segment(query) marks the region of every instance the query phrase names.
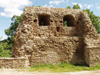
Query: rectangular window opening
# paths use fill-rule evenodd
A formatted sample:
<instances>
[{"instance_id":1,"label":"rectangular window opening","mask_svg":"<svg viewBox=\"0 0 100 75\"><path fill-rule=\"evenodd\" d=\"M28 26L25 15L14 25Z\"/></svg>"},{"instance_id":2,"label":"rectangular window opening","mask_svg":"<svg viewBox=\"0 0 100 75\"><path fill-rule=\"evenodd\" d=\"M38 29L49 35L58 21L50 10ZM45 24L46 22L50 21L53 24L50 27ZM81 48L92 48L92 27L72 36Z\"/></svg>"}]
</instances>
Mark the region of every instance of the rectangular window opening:
<instances>
[{"instance_id":1,"label":"rectangular window opening","mask_svg":"<svg viewBox=\"0 0 100 75\"><path fill-rule=\"evenodd\" d=\"M38 16L39 20L39 26L46 26L50 25L50 15L44 14Z\"/></svg>"}]
</instances>

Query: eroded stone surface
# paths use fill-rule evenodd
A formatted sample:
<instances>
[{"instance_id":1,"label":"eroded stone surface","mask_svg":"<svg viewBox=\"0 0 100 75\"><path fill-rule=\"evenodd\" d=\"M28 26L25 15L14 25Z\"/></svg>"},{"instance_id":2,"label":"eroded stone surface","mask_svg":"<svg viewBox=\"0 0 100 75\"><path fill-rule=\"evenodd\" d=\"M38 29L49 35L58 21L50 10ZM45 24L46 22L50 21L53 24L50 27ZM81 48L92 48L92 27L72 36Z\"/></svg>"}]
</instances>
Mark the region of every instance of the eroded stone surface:
<instances>
[{"instance_id":1,"label":"eroded stone surface","mask_svg":"<svg viewBox=\"0 0 100 75\"><path fill-rule=\"evenodd\" d=\"M24 10L23 16L23 20L21 24L18 27L15 34L15 45L13 49L12 50L12 55L15 57L25 57L29 59L30 65L32 65L40 63L57 63L65 61L75 64L86 64L90 65L90 63L85 62L90 59L88 58L86 61L87 55L86 51L85 53L85 48L92 47L99 47L99 35L98 35L96 30L89 18L88 14L80 10L76 9L55 8L37 7L26 7ZM64 26L64 21L66 20L67 22L67 27Z\"/></svg>"},{"instance_id":2,"label":"eroded stone surface","mask_svg":"<svg viewBox=\"0 0 100 75\"><path fill-rule=\"evenodd\" d=\"M23 20L19 26L18 27L15 33L15 45L12 49L12 56L17 58L18 57L23 57L27 58L29 62L29 66L30 66L41 63L43 64L46 63L59 63L64 61L75 64L86 64L90 66L96 63L96 61L94 61L90 60L94 57L95 60L97 60L100 56L97 52L96 54L95 51L96 51L100 52L99 49L100 49L99 46L100 45L99 36L95 28L92 24L88 15L88 14L78 9L74 9L58 8L37 7L36 7L26 7L24 10L23 16ZM67 21L67 26L68 27L64 26L64 22ZM98 60L98 64L100 63ZM92 52L93 50L94 54ZM99 56L98 57L98 58L95 57ZM91 49L92 47L92 51Z\"/></svg>"}]
</instances>

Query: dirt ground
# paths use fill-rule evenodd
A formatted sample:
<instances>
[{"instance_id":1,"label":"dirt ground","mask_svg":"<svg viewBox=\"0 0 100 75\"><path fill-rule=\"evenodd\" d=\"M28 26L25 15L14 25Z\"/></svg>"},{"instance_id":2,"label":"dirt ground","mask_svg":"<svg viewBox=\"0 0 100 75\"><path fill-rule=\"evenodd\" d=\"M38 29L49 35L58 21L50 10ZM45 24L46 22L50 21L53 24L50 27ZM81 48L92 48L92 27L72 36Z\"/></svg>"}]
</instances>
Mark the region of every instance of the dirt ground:
<instances>
[{"instance_id":1,"label":"dirt ground","mask_svg":"<svg viewBox=\"0 0 100 75\"><path fill-rule=\"evenodd\" d=\"M100 70L96 71L88 71L74 72L66 72L58 73L44 72L36 72L38 71L34 72L30 72L24 71L25 72L21 71L20 72L14 69L0 69L0 75L100 75Z\"/></svg>"}]
</instances>

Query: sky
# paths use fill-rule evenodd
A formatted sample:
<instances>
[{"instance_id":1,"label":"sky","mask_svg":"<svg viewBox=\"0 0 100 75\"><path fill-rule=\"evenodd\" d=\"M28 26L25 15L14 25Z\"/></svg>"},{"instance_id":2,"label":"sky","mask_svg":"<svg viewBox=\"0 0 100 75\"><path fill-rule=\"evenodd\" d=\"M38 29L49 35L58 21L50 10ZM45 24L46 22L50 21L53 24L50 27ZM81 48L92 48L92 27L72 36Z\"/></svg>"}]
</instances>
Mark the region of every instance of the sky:
<instances>
[{"instance_id":1,"label":"sky","mask_svg":"<svg viewBox=\"0 0 100 75\"><path fill-rule=\"evenodd\" d=\"M23 13L23 11L26 6L32 6L30 7L34 6L32 5L37 6L50 7L48 8L52 7L57 8L67 8L65 7L69 6L73 7L73 5L80 4L78 5L82 8L80 9L90 9L90 11L93 11L96 16L100 16L100 0L0 0L0 37L3 36L2 39L2 40L7 38L7 36L5 34L4 30L9 28L12 21L11 22L11 17L14 15L18 15L18 16Z\"/></svg>"}]
</instances>

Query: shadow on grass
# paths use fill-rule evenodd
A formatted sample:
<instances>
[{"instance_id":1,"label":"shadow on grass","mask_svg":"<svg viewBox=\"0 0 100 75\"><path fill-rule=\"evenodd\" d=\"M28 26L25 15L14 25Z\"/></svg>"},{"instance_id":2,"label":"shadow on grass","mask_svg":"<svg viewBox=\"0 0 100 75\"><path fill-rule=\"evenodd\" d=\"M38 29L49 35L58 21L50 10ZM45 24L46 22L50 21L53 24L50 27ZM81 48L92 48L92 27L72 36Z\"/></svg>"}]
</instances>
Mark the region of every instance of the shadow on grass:
<instances>
[{"instance_id":1,"label":"shadow on grass","mask_svg":"<svg viewBox=\"0 0 100 75\"><path fill-rule=\"evenodd\" d=\"M89 65L85 64L72 64L75 66L87 67L89 67Z\"/></svg>"}]
</instances>

